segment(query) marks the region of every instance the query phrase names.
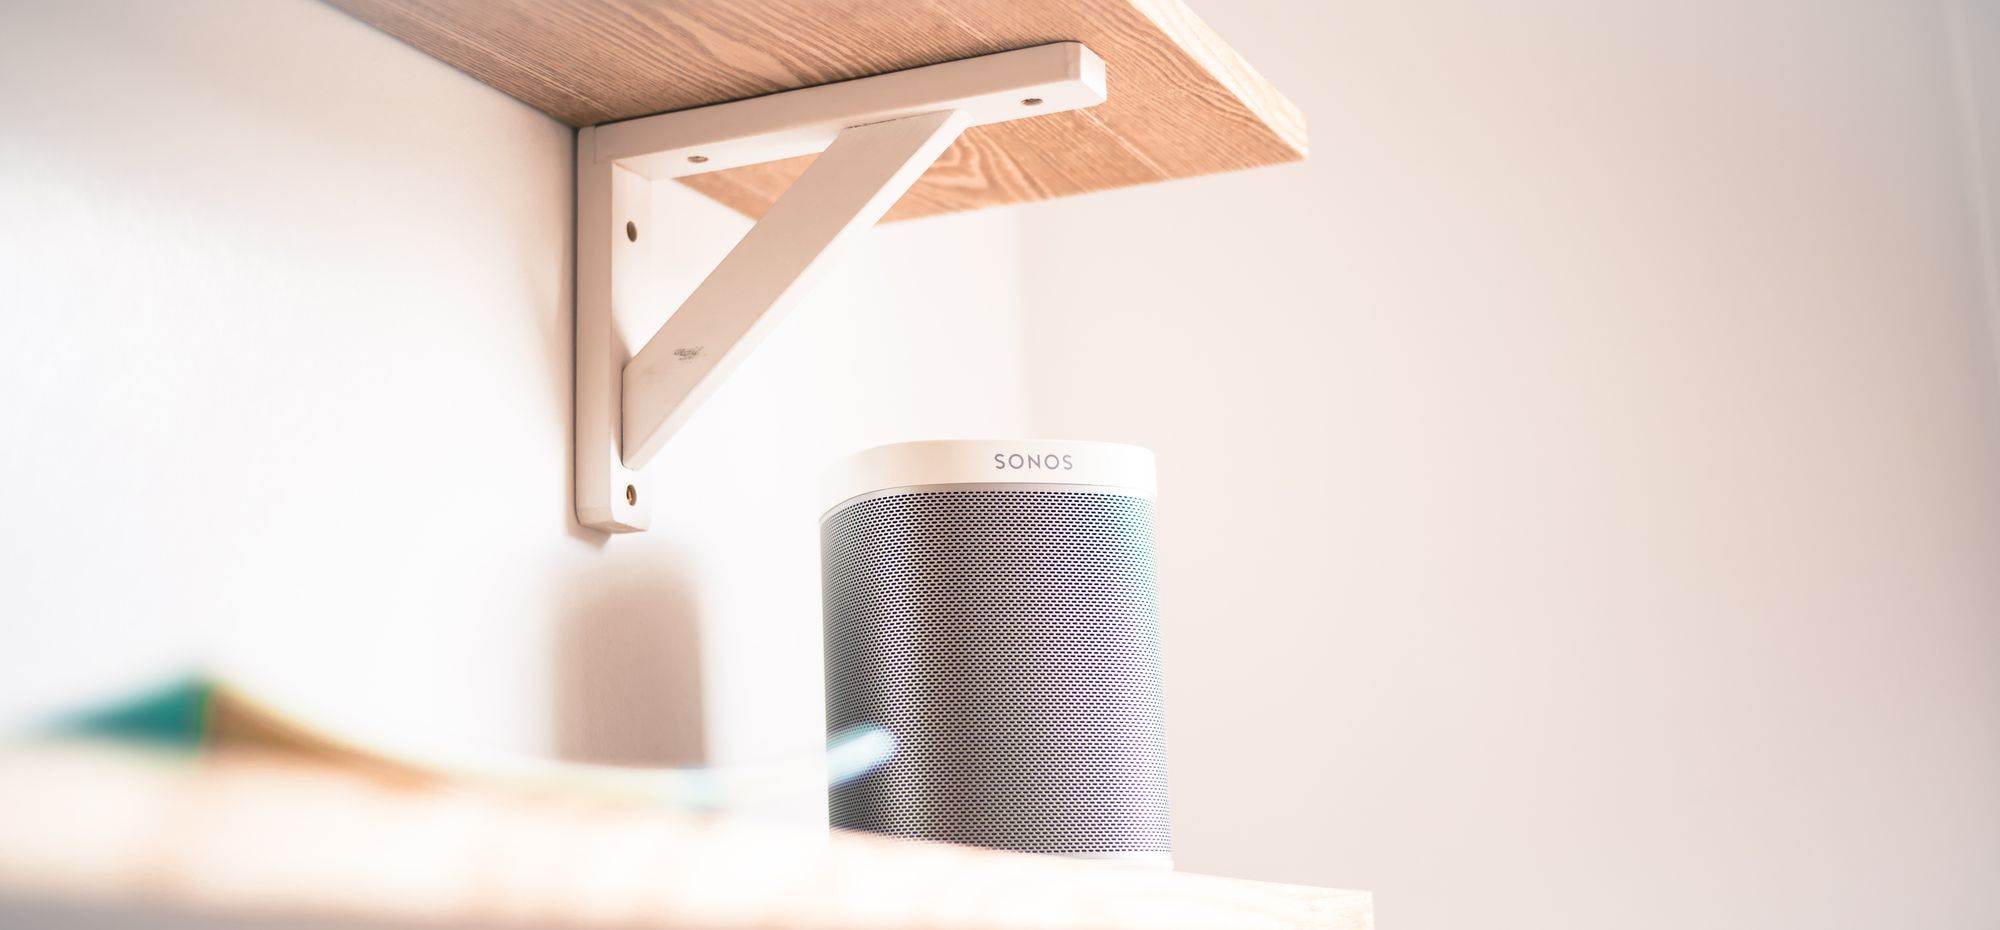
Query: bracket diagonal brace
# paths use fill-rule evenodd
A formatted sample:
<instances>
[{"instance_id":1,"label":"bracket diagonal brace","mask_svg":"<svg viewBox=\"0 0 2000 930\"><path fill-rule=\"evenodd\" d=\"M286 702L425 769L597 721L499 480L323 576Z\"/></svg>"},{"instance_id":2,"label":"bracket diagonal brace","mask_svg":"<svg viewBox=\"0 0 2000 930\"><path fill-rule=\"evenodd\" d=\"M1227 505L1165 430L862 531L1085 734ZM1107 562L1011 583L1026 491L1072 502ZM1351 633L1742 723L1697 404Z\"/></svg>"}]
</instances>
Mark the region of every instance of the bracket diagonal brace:
<instances>
[{"instance_id":1,"label":"bracket diagonal brace","mask_svg":"<svg viewBox=\"0 0 2000 930\"><path fill-rule=\"evenodd\" d=\"M643 530L651 522L641 470L777 320L799 300L842 247L876 222L967 127L1093 105L1105 99L1102 62L1079 43L1060 43L580 130L577 151L576 510L580 523L611 532ZM619 311L646 301L644 252L634 248L640 226L649 227L651 181L815 152L820 155L634 356L618 330Z\"/></svg>"},{"instance_id":2,"label":"bracket diagonal brace","mask_svg":"<svg viewBox=\"0 0 2000 930\"><path fill-rule=\"evenodd\" d=\"M643 468L721 380L753 347L758 336L791 308L840 249L877 221L960 134L966 119L960 111L942 111L845 129L789 188L624 368L623 455L628 467Z\"/></svg>"}]
</instances>

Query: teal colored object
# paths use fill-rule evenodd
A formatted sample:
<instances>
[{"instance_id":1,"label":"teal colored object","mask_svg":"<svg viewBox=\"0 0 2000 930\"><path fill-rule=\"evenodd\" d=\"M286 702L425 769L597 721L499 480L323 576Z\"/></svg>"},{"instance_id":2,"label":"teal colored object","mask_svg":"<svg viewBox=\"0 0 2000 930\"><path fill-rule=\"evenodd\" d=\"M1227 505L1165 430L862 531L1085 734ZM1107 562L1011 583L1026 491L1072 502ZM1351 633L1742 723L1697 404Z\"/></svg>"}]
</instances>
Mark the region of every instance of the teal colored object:
<instances>
[{"instance_id":1,"label":"teal colored object","mask_svg":"<svg viewBox=\"0 0 2000 930\"><path fill-rule=\"evenodd\" d=\"M209 738L211 712L224 691L214 680L200 675L189 675L116 701L64 715L27 734L44 739L97 741L147 746L193 757ZM626 792L643 783L645 795L654 800L699 810L724 808L794 777L798 766L818 762L802 757L759 765L618 772L612 789ZM823 763L828 784L839 785L860 777L892 758L897 744L891 732L879 727L861 725L829 738ZM590 766L558 766L558 775L550 776L547 766L529 764L517 772L502 761L486 765L456 766L448 762L439 766L440 773L473 771L504 781L510 776L527 784L542 779L564 784L562 772L588 774L575 780L580 790L591 790L591 779L601 779L614 770ZM351 751L394 758L393 754L362 746ZM312 741L320 736L309 732L302 738ZM424 761L396 763L424 767Z\"/></svg>"},{"instance_id":2,"label":"teal colored object","mask_svg":"<svg viewBox=\"0 0 2000 930\"><path fill-rule=\"evenodd\" d=\"M90 709L57 721L46 733L56 737L78 737L132 741L172 747L197 748L206 736L208 708L216 690L211 682L192 676L100 708Z\"/></svg>"}]
</instances>

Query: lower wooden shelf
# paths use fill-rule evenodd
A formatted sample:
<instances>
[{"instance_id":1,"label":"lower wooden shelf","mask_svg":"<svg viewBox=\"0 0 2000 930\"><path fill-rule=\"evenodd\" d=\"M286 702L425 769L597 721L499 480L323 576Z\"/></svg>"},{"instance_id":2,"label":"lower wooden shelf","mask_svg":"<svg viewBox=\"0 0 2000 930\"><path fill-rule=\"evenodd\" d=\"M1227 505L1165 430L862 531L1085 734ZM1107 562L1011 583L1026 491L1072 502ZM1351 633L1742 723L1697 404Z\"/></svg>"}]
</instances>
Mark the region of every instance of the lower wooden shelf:
<instances>
[{"instance_id":1,"label":"lower wooden shelf","mask_svg":"<svg viewBox=\"0 0 2000 930\"><path fill-rule=\"evenodd\" d=\"M849 835L662 810L656 806L555 793L401 782L251 752L163 753L96 745L61 745L0 751L0 916L49 909L103 911L109 924L120 914L179 914L202 924L233 925L239 920L375 925L736 928L1064 928L1370 928L1369 894Z\"/></svg>"}]
</instances>

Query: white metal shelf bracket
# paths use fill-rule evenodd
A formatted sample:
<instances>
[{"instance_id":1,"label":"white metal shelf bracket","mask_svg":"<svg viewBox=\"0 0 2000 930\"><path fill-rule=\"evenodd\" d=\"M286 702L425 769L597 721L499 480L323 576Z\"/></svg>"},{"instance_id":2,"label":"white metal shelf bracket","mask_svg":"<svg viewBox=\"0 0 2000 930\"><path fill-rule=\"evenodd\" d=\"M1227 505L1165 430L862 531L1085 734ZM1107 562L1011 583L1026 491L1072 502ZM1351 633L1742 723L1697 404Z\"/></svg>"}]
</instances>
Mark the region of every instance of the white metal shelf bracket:
<instances>
[{"instance_id":1,"label":"white metal shelf bracket","mask_svg":"<svg viewBox=\"0 0 2000 930\"><path fill-rule=\"evenodd\" d=\"M879 219L967 127L1089 107L1105 100L1103 61L1079 43L1057 43L587 128L578 133L577 166L574 501L579 522L611 533L643 530L650 524L651 499L642 470L768 329L800 299L838 251ZM635 355L620 328L621 311L638 314L650 291L640 236L650 231L651 183L813 153L820 154Z\"/></svg>"}]
</instances>

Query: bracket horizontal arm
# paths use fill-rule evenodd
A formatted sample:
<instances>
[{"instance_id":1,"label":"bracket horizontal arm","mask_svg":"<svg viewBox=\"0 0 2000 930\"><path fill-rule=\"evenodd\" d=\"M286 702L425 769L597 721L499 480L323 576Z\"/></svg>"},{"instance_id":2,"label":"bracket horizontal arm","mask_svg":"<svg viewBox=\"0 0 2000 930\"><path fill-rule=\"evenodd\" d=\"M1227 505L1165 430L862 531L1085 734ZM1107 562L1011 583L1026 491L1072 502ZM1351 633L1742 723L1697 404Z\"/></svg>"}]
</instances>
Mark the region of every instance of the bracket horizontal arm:
<instances>
[{"instance_id":1,"label":"bracket horizontal arm","mask_svg":"<svg viewBox=\"0 0 2000 930\"><path fill-rule=\"evenodd\" d=\"M1104 61L1078 42L1061 42L976 57L597 126L596 157L615 161L645 177L656 180L689 176L820 152L846 128L945 110L962 111L970 127L1095 106L1106 98Z\"/></svg>"}]
</instances>

